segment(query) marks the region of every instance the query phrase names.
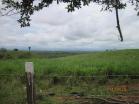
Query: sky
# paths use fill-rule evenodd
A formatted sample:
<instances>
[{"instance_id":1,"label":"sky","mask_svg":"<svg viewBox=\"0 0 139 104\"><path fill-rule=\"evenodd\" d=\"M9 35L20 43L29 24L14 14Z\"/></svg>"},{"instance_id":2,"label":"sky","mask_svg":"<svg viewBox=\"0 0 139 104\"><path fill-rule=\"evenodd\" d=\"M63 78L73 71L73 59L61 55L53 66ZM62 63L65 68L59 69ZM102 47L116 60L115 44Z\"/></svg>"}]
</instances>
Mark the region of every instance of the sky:
<instances>
[{"instance_id":1,"label":"sky","mask_svg":"<svg viewBox=\"0 0 139 104\"><path fill-rule=\"evenodd\" d=\"M12 49L17 48L21 50L24 49L22 50L28 49L28 46L32 46L32 50L45 50L58 51L71 50L92 51L96 50L117 49L135 49L139 48L139 17L137 16L137 12L135 11L133 7L130 6L123 10L120 10L119 14L120 18L120 22L124 40L123 42L120 42L118 30L117 31L116 24L115 11L111 12L107 11L100 11L102 7L95 4L91 4L88 6L82 7L82 8L71 13L68 13L66 9L65 10L66 5L64 4L56 5L55 3L46 8L38 12L35 12L33 16L31 16L32 21L31 22L31 26L29 27L21 28L19 23L17 21L20 17L19 15L7 16L0 16L0 48L5 48ZM0 5L2 8L1 4Z\"/></svg>"}]
</instances>

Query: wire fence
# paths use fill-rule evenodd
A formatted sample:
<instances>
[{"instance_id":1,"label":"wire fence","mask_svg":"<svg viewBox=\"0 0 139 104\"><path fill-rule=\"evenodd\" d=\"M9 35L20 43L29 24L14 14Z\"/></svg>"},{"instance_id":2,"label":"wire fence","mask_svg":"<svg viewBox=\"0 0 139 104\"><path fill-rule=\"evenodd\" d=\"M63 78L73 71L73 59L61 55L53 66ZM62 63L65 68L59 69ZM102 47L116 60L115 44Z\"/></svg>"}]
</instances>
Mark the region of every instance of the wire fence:
<instances>
[{"instance_id":1,"label":"wire fence","mask_svg":"<svg viewBox=\"0 0 139 104\"><path fill-rule=\"evenodd\" d=\"M10 104L8 103L13 104L26 104L26 93L25 86L25 82L22 82L24 81L20 79L24 78L24 75L20 74L0 74L0 104Z\"/></svg>"},{"instance_id":2,"label":"wire fence","mask_svg":"<svg viewBox=\"0 0 139 104\"><path fill-rule=\"evenodd\" d=\"M89 76L91 75L88 76L84 75L86 76L80 75L76 75L77 78L78 77L101 77L108 76L121 77L126 77L130 76L128 77L132 76L139 77L139 75L133 75L127 74L125 75L93 75ZM62 77L74 77L75 75L47 75L44 77L53 77L57 76ZM0 74L0 76L24 76L24 74Z\"/></svg>"},{"instance_id":3,"label":"wire fence","mask_svg":"<svg viewBox=\"0 0 139 104\"><path fill-rule=\"evenodd\" d=\"M63 104L66 104L68 98L69 99L89 99L96 97L101 97L99 98L108 97L124 96L129 97L139 97L139 75L102 75L82 76L78 76L72 75L68 76L64 75L63 76L57 75L53 75L37 76L36 74L35 78L36 96L37 103L43 102L54 99L65 99ZM1 104L6 104L9 102L8 101L14 104L26 104L27 102L26 89L26 79L24 74L0 74L0 98ZM112 82L107 83L107 79L111 79ZM116 80L116 79L119 78L124 78L119 80ZM118 85L117 83L122 83ZM129 83L126 82L129 81ZM130 78L132 79L127 79Z\"/></svg>"}]
</instances>

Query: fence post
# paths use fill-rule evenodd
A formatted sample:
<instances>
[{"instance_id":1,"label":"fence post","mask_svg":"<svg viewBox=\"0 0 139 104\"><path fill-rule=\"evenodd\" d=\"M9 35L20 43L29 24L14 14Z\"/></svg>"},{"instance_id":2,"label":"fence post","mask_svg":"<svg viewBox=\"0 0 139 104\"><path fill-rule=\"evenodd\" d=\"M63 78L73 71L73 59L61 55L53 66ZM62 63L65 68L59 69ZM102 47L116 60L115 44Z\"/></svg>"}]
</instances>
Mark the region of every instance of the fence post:
<instances>
[{"instance_id":1,"label":"fence post","mask_svg":"<svg viewBox=\"0 0 139 104\"><path fill-rule=\"evenodd\" d=\"M34 70L33 63L31 62L25 62L25 69L26 83L27 97L27 104L35 104L35 92L34 79Z\"/></svg>"}]
</instances>

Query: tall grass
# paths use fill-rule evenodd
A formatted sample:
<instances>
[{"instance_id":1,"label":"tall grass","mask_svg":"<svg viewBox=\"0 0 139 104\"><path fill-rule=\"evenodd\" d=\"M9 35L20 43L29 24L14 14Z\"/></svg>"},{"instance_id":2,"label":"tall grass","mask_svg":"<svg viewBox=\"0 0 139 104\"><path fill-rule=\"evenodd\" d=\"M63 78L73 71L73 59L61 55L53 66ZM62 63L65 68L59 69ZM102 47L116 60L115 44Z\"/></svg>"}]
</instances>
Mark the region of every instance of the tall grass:
<instances>
[{"instance_id":1,"label":"tall grass","mask_svg":"<svg viewBox=\"0 0 139 104\"><path fill-rule=\"evenodd\" d=\"M14 59L0 60L0 73L1 73L16 74L14 73L24 74L24 64L26 61L30 61L34 62L36 75L37 74L40 75L82 75L98 75L105 74L124 74L122 75L129 74L139 74L139 50L126 50L122 51L118 51L102 52L96 52L78 55L70 56L65 57L48 59L49 58L36 58L38 57L27 59Z\"/></svg>"},{"instance_id":2,"label":"tall grass","mask_svg":"<svg viewBox=\"0 0 139 104\"><path fill-rule=\"evenodd\" d=\"M63 94L67 95L75 93L79 94L83 96L98 95L111 95L111 93L107 91L106 86L104 86L108 80L106 76L100 77L99 76L96 80L94 77L82 77L78 78L78 76L82 76L103 75L115 75L119 74L126 75L126 74L135 75L139 74L139 50L123 50L125 51L120 51L100 52L96 52L65 57L53 58L50 59L45 57L43 58L38 55L34 55L29 58L24 58L24 55L22 55L19 51L18 56L19 54L23 57L19 59L20 58L4 59L0 60L0 104L8 104L6 103L15 104L25 104L26 102L26 98L25 79L24 74L25 70L24 66L25 62L31 61L34 62L36 79L35 78L37 93L37 101L41 104L60 104L58 103L54 103L60 100L58 100L54 101L54 99L47 97L39 95L40 91L43 92L47 91L47 93L52 93L59 94L57 95ZM112 79L110 83L115 83L113 84L122 83L126 83L132 79L125 79L119 78L117 79ZM59 77L66 75L71 75L74 77ZM8 76L8 74L17 74L14 76ZM56 77L46 78L46 77L52 75ZM7 76L5 75L3 76L2 74L7 74ZM17 56L15 53L13 54Z\"/></svg>"}]
</instances>

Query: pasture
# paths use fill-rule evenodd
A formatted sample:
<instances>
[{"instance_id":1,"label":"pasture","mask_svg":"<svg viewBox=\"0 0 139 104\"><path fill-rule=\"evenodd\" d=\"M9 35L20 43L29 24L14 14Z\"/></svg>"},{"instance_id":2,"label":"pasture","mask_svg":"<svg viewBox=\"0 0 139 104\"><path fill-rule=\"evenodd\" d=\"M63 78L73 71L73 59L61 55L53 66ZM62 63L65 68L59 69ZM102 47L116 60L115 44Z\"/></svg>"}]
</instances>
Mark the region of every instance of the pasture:
<instances>
[{"instance_id":1,"label":"pasture","mask_svg":"<svg viewBox=\"0 0 139 104\"><path fill-rule=\"evenodd\" d=\"M52 53L43 53L43 55L38 53L17 52L9 53L7 54L13 58L9 58L1 59L0 62L0 73L5 74L3 73L10 74L24 74L24 63L30 61L34 63L35 69L36 74L41 75L66 75L98 75L103 74L101 75L107 74L111 74L116 75L114 74L127 75L127 74L132 75L139 74L139 50L121 50L117 51L113 51L97 52L91 52L87 53L83 52L77 53L79 52L73 53L56 53L58 52ZM64 54L63 56L61 55Z\"/></svg>"},{"instance_id":2,"label":"pasture","mask_svg":"<svg viewBox=\"0 0 139 104\"><path fill-rule=\"evenodd\" d=\"M6 104L10 102L10 104L24 104L26 101L26 95L25 80L26 80L24 76L25 72L25 62L33 62L35 67L36 94L37 94L36 98L38 104L81 104L81 102L89 102L86 104L92 104L90 100L86 100L85 96L89 97L93 95L98 96L96 95L103 96L111 96L116 94L113 91L107 91L109 86L114 85L118 86L127 84L132 87L127 90L124 86L121 91L116 91L116 93L124 95L132 95L139 94L136 92L139 92L138 87L139 77L135 75L139 75L139 49L133 50L122 50L112 51L90 52L34 52L28 53L30 52L19 51L15 52L13 51L1 52L0 55L1 56L0 63L0 98L1 104ZM77 95L84 98L81 99L76 99L72 96ZM70 100L67 100L67 98L59 97L63 95L66 96L70 96ZM116 75L125 75L118 77ZM97 102L98 104L103 102Z\"/></svg>"}]
</instances>

